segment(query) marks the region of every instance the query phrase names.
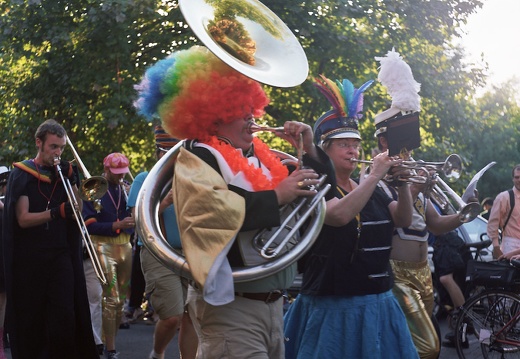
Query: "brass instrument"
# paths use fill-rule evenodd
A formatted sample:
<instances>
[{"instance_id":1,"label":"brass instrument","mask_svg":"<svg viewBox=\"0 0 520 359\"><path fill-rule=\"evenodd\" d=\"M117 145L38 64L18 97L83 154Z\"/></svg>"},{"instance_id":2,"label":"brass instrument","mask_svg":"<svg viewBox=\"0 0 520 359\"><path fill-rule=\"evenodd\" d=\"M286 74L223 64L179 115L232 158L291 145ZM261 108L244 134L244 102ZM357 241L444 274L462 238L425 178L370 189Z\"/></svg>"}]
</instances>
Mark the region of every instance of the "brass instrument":
<instances>
[{"instance_id":1,"label":"brass instrument","mask_svg":"<svg viewBox=\"0 0 520 359\"><path fill-rule=\"evenodd\" d=\"M77 163L85 178L81 183L79 187L79 194L80 198L86 201L93 201L102 198L108 189L108 181L104 177L100 176L91 176L81 160L77 152L67 135L67 143L70 147L73 153L75 159Z\"/></svg>"},{"instance_id":2,"label":"brass instrument","mask_svg":"<svg viewBox=\"0 0 520 359\"><path fill-rule=\"evenodd\" d=\"M402 175L394 179L401 181L419 184L427 184L431 179L430 172L440 172L445 175L449 182L454 182L459 179L462 171L462 159L456 154L452 154L443 162L426 162L421 160L417 161L404 161L399 164L392 167L392 168L397 169L412 170L409 176L404 176ZM373 164L373 160L362 160L351 158L350 161L360 163ZM423 175L419 175L415 172L421 170L425 173ZM394 180L391 174L386 179L390 181Z\"/></svg>"},{"instance_id":3,"label":"brass instrument","mask_svg":"<svg viewBox=\"0 0 520 359\"><path fill-rule=\"evenodd\" d=\"M256 255L256 260L244 267L233 268L233 280L237 283L263 278L282 270L302 257L315 241L323 224L325 215L325 195L330 188L330 184L323 184L325 178L322 177L315 189L317 193L312 197L303 197L288 205L282 207L280 211L285 219L280 227L268 230L250 231L236 239L242 250ZM189 266L182 252L171 247L166 240L158 222L160 201L167 195L172 186L172 176L175 159L185 141L181 141L161 158L150 171L139 192L135 208L138 235L142 240L147 249L163 264L181 276L192 279ZM297 158L279 151L273 151L282 161L287 160L298 162ZM304 232L300 233L301 226L305 226Z\"/></svg>"},{"instance_id":4,"label":"brass instrument","mask_svg":"<svg viewBox=\"0 0 520 359\"><path fill-rule=\"evenodd\" d=\"M73 191L72 185L68 179L63 176L61 168L59 164L56 167L59 174L60 178L64 185L67 196L69 201L72 206L74 216L77 223L82 236L83 242L93 266L95 272L97 277L103 284L107 284L107 281L97 255L94 250L94 247L87 229L82 215L79 209L79 203Z\"/></svg>"},{"instance_id":5,"label":"brass instrument","mask_svg":"<svg viewBox=\"0 0 520 359\"><path fill-rule=\"evenodd\" d=\"M432 199L437 203L443 212L447 212L449 205L455 202L457 210L459 214L459 220L463 223L471 222L473 220L479 215L481 211L480 204L477 202L473 202L465 203L459 195L449 187L449 185L440 178L438 176L435 180L436 184L431 188L430 195Z\"/></svg>"},{"instance_id":6,"label":"brass instrument","mask_svg":"<svg viewBox=\"0 0 520 359\"><path fill-rule=\"evenodd\" d=\"M284 127L277 127L261 126L259 125L254 122L249 122L248 125L248 130L251 134L259 132L266 132L279 133L283 133L284 131Z\"/></svg>"},{"instance_id":7,"label":"brass instrument","mask_svg":"<svg viewBox=\"0 0 520 359\"><path fill-rule=\"evenodd\" d=\"M232 7L226 2L202 0L178 0L183 16L191 29L203 44L222 61L239 72L255 80L268 85L278 87L291 87L299 85L305 81L308 75L309 67L306 55L299 41L281 19L258 0L241 0L235 1ZM239 33L230 33L225 31L229 23L233 23L244 30Z\"/></svg>"},{"instance_id":8,"label":"brass instrument","mask_svg":"<svg viewBox=\"0 0 520 359\"><path fill-rule=\"evenodd\" d=\"M208 49L222 61L240 73L264 84L279 87L290 87L300 85L308 76L308 62L304 51L295 36L277 16L257 0L237 0L232 8L224 8L229 3L203 0L179 0L180 9L186 21L195 34ZM281 207L282 226L270 230L250 231L237 237L241 250L250 252L255 263L248 263L243 267L232 269L234 282L242 282L266 277L287 267L303 256L315 241L323 224L325 213L325 194L330 189L330 184L323 185L323 178L320 186L315 186L316 194L312 197L300 198L289 205ZM136 206L136 218L138 234L147 248L158 260L181 276L191 278L190 268L182 252L171 247L166 240L159 226L158 213L160 201L165 197L172 186L172 177L175 159L185 141L181 141L161 158L150 171L144 182L138 195ZM301 164L303 153L301 139L298 148L298 159L279 151L272 151L284 162L294 162L298 168ZM251 122L249 132L269 131L275 133L283 132L283 127L264 127ZM225 32L225 25L233 22L242 29L240 38L234 38L233 34Z\"/></svg>"},{"instance_id":9,"label":"brass instrument","mask_svg":"<svg viewBox=\"0 0 520 359\"><path fill-rule=\"evenodd\" d=\"M125 199L126 203L128 203L128 193L125 186L125 182L122 177L119 181L119 183L120 187Z\"/></svg>"},{"instance_id":10,"label":"brass instrument","mask_svg":"<svg viewBox=\"0 0 520 359\"><path fill-rule=\"evenodd\" d=\"M460 178L463 169L461 157L456 154L450 154L444 162L426 162L421 160L415 161L404 161L393 167L396 168L413 170L409 176L399 176L397 180L411 183L422 184L427 184L427 188L424 191L425 197L433 199L441 208L445 213L452 201L456 204L456 208L459 212L459 218L462 223L470 222L478 216L480 212L480 205L476 202L465 203L460 196L455 193L444 180L437 175L442 172L449 182L454 182ZM355 162L373 164L373 161L360 160L352 158L351 161ZM390 181L394 179L390 174L385 179ZM416 171L423 171L421 175L417 174Z\"/></svg>"}]
</instances>

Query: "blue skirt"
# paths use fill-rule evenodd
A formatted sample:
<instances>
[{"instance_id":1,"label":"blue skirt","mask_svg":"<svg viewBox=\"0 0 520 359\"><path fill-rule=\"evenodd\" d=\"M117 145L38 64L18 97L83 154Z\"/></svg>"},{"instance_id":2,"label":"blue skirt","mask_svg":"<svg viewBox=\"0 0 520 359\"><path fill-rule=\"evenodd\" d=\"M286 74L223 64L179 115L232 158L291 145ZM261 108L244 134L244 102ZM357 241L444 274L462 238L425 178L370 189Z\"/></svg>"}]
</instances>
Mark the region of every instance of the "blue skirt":
<instances>
[{"instance_id":1,"label":"blue skirt","mask_svg":"<svg viewBox=\"0 0 520 359\"><path fill-rule=\"evenodd\" d=\"M385 358L408 359L418 358L417 350L414 345L403 313L391 290L380 294L352 297L299 295L291 305L284 319L284 334L286 338L286 359L353 358L381 359Z\"/></svg>"}]
</instances>

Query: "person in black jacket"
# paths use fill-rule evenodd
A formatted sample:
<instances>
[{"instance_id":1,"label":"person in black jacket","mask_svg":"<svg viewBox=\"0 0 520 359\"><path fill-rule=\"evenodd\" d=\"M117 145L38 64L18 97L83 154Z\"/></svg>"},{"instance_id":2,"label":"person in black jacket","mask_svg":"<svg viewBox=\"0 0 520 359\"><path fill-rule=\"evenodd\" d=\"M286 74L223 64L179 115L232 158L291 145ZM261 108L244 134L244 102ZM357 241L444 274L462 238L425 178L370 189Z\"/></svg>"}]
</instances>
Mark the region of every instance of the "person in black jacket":
<instances>
[{"instance_id":1,"label":"person in black jacket","mask_svg":"<svg viewBox=\"0 0 520 359\"><path fill-rule=\"evenodd\" d=\"M74 196L81 207L81 202L75 182L77 177L71 165L59 159L66 145L66 133L63 127L54 120L47 120L38 127L34 138L38 151L35 158L16 163L9 177L5 204L3 232L7 303L7 327L10 337L12 359L57 358L99 358L92 332L82 261L82 247L78 224L75 220L73 209L58 171L58 166L66 180L70 182Z\"/></svg>"}]
</instances>

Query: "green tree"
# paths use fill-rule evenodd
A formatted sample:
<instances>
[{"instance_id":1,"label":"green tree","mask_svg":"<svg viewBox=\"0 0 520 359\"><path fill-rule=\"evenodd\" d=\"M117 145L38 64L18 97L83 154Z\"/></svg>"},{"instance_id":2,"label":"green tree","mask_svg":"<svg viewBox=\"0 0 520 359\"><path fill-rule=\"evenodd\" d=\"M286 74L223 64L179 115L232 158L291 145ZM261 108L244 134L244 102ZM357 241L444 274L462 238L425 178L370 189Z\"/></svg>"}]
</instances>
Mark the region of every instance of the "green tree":
<instances>
[{"instance_id":1,"label":"green tree","mask_svg":"<svg viewBox=\"0 0 520 359\"><path fill-rule=\"evenodd\" d=\"M176 50L189 47L198 41L186 24L176 1L137 0L112 0L101 2L91 0L45 1L0 0L0 68L1 82L0 125L2 129L0 161L9 163L31 156L34 150L31 136L40 122L47 118L55 118L63 123L86 166L93 174L100 172L102 159L108 152L121 151L130 156L134 172L153 166L153 125L136 115L132 103L135 97L134 84L138 83L146 67ZM276 126L287 120L302 120L312 125L330 106L312 85L312 78L322 73L332 79L348 78L356 85L377 77L377 63L374 57L383 55L394 47L412 67L417 81L421 83L422 109L421 114L422 144L415 157L438 161L453 152L460 153L466 164L479 163L473 143L478 140L478 130L482 125L474 99L475 89L486 81L481 68L465 63L463 50L452 43L462 23L483 4L477 0L408 0L345 0L311 2L295 1L283 2L271 0L262 2L281 18L296 35L306 51L310 69L309 80L291 90L265 86L272 100L263 121ZM366 117L361 125L366 153L374 146L372 117L389 106L390 100L383 87L377 83L365 94ZM275 146L287 152L294 152L287 144L269 134L264 134ZM459 136L462 129L472 136Z\"/></svg>"},{"instance_id":2,"label":"green tree","mask_svg":"<svg viewBox=\"0 0 520 359\"><path fill-rule=\"evenodd\" d=\"M515 82L509 81L500 86L494 88L478 99L475 105L475 118L472 119L474 128L473 132L470 136L471 140L468 150L472 155L474 171L484 167L488 162L496 161L494 167L487 171L479 183L480 198L493 197L500 192L513 187L511 171L515 165L520 163L520 145L518 141L520 133L520 107L516 99Z\"/></svg>"}]
</instances>

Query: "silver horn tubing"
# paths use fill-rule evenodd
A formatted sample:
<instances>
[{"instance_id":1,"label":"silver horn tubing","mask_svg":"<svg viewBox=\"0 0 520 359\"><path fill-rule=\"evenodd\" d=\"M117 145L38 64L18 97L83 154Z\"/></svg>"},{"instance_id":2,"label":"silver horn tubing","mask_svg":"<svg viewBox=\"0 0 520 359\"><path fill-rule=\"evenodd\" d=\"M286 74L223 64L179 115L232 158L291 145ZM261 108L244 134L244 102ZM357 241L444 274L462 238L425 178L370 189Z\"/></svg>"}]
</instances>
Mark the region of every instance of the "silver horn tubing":
<instances>
[{"instance_id":1,"label":"silver horn tubing","mask_svg":"<svg viewBox=\"0 0 520 359\"><path fill-rule=\"evenodd\" d=\"M159 227L159 216L158 212L160 202L172 186L172 181L175 159L184 143L182 140L164 155L153 167L146 178L138 195L136 205L136 222L137 232L144 245L151 254L164 265L182 277L192 279L189 265L183 255L169 245ZM300 259L316 240L324 222L326 205L324 196L331 186L327 184L316 194L322 197L318 200L314 197L311 203L313 207L309 208L307 217L313 214L313 220L308 223L305 233L301 235L301 239L294 248L275 259L255 266L247 267L232 268L233 279L235 283L245 282L270 276L284 269ZM280 151L274 151L282 160L289 157L295 158Z\"/></svg>"}]
</instances>

